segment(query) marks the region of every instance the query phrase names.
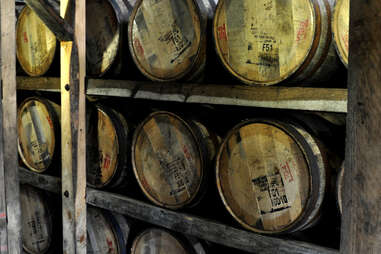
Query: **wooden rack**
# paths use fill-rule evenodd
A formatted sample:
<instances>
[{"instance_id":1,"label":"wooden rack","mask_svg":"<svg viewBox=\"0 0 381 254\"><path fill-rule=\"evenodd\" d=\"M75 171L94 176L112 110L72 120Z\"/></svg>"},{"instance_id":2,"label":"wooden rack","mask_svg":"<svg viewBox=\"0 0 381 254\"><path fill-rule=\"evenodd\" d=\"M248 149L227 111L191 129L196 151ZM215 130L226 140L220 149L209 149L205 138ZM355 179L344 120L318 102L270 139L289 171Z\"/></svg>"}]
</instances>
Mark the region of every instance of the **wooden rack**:
<instances>
[{"instance_id":1,"label":"wooden rack","mask_svg":"<svg viewBox=\"0 0 381 254\"><path fill-rule=\"evenodd\" d=\"M85 0L61 0L61 18L46 0L25 0L56 35L61 42L61 78L39 78L17 77L17 88L21 90L32 90L61 93L62 113L62 178L40 175L18 167L17 161L16 100L15 43L15 33L14 0L0 1L1 35L0 47L1 51L2 103L0 109L2 124L0 139L0 253L21 253L21 226L18 182L26 183L61 195L63 210L63 253L86 254L86 203L117 212L180 232L185 233L211 241L255 253L338 253L338 251L307 243L264 236L238 229L202 218L161 208L130 198L89 188L86 188L85 155L85 95L113 96L187 103L200 103L255 107L346 113L348 104L348 131L345 184L352 187L345 190L342 238L340 253L381 253L379 217L377 212L381 210L379 181L381 181L381 160L379 155L381 150L381 136L378 130L380 123L381 86L375 85L380 83L381 56L378 51L381 46L381 41L374 31L379 27L378 14L381 10L381 3L377 1L352 0L351 27L350 47L356 48L349 61L349 102L347 89L292 87L257 87L197 84L160 84L149 82L93 79L85 80ZM64 15L71 10L75 15ZM367 146L367 150L360 149Z\"/></svg>"}]
</instances>

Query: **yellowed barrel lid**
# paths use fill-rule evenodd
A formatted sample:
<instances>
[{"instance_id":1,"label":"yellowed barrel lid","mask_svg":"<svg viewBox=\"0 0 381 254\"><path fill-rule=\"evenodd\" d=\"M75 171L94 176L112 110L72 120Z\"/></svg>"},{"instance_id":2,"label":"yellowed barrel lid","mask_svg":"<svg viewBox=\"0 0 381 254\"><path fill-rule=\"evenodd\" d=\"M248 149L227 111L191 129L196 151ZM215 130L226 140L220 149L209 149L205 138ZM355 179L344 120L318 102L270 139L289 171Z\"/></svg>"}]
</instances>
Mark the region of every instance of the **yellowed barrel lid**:
<instances>
[{"instance_id":1,"label":"yellowed barrel lid","mask_svg":"<svg viewBox=\"0 0 381 254\"><path fill-rule=\"evenodd\" d=\"M86 5L86 40L87 46L86 50L87 62L87 74L94 76L102 76L112 65L117 55L120 41L120 28L116 14L111 4L108 0L87 0Z\"/></svg>"},{"instance_id":2,"label":"yellowed barrel lid","mask_svg":"<svg viewBox=\"0 0 381 254\"><path fill-rule=\"evenodd\" d=\"M154 80L165 81L178 79L187 74L192 68L199 53L200 45L200 12L195 4L194 0L163 0L159 1L147 0L142 0L137 2L133 12L131 16L129 28L130 49L137 65L144 75Z\"/></svg>"},{"instance_id":3,"label":"yellowed barrel lid","mask_svg":"<svg viewBox=\"0 0 381 254\"><path fill-rule=\"evenodd\" d=\"M309 53L314 41L315 27L315 13L312 1L308 0L285 0L279 1L257 0L220 0L218 4L214 20L214 35L217 52L226 68L235 76L244 82L250 84L271 85L284 80L296 71L303 63Z\"/></svg>"},{"instance_id":4,"label":"yellowed barrel lid","mask_svg":"<svg viewBox=\"0 0 381 254\"><path fill-rule=\"evenodd\" d=\"M349 16L350 4L349 0L337 0L334 13L333 22L333 30L336 47L338 53L343 63L348 67L349 38L349 22L350 18Z\"/></svg>"},{"instance_id":5,"label":"yellowed barrel lid","mask_svg":"<svg viewBox=\"0 0 381 254\"><path fill-rule=\"evenodd\" d=\"M132 250L132 254L181 254L194 253L186 250L181 242L169 233L163 230L157 229L150 229L145 231L136 238L133 244Z\"/></svg>"},{"instance_id":6,"label":"yellowed barrel lid","mask_svg":"<svg viewBox=\"0 0 381 254\"><path fill-rule=\"evenodd\" d=\"M310 181L309 169L303 151L293 138L280 127L270 124L258 122L254 122L241 125L231 131L221 147L217 160L217 183L219 191L225 205L234 218L245 227L256 232L265 233L277 233L287 230L301 215L306 205L310 191Z\"/></svg>"},{"instance_id":7,"label":"yellowed barrel lid","mask_svg":"<svg viewBox=\"0 0 381 254\"><path fill-rule=\"evenodd\" d=\"M35 254L40 254L47 253L52 241L53 230L52 229L53 221L48 209L47 204L40 192L33 188L25 185L21 185L20 192L20 202L22 217L22 229L23 247L28 253Z\"/></svg>"},{"instance_id":8,"label":"yellowed barrel lid","mask_svg":"<svg viewBox=\"0 0 381 254\"><path fill-rule=\"evenodd\" d=\"M133 143L133 163L134 171L140 186L150 200L159 205L175 209L190 203L195 197L199 191L203 176L203 161L198 141L189 126L180 117L168 112L156 112L147 118L138 128L135 133Z\"/></svg>"},{"instance_id":9,"label":"yellowed barrel lid","mask_svg":"<svg viewBox=\"0 0 381 254\"><path fill-rule=\"evenodd\" d=\"M17 57L22 68L29 76L41 76L47 72L53 61L56 50L56 37L33 11L26 5L21 12L17 22L16 33Z\"/></svg>"},{"instance_id":10,"label":"yellowed barrel lid","mask_svg":"<svg viewBox=\"0 0 381 254\"><path fill-rule=\"evenodd\" d=\"M96 156L100 157L90 158L88 167L87 181L90 185L98 187L102 187L106 185L110 182L112 178L115 174L117 169L119 154L119 146L118 135L114 123L110 117L102 108L98 107L96 112L97 116L97 122L92 122L87 124L97 124L96 128L97 130L91 138L88 143L88 149L95 149ZM88 135L92 135L89 132Z\"/></svg>"},{"instance_id":11,"label":"yellowed barrel lid","mask_svg":"<svg viewBox=\"0 0 381 254\"><path fill-rule=\"evenodd\" d=\"M33 98L27 100L19 107L17 124L18 132L18 148L21 159L30 170L41 173L46 170L50 165L53 158L55 147L55 135L54 118L51 111L46 104L48 102Z\"/></svg>"}]
</instances>

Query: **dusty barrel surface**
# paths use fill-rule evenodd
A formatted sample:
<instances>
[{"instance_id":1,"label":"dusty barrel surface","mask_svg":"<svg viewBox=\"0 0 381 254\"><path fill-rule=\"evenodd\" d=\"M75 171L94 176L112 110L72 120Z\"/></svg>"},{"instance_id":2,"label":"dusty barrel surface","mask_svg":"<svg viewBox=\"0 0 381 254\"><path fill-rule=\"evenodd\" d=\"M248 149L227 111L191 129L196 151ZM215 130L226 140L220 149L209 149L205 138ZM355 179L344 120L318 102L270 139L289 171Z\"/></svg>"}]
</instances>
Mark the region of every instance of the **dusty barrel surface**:
<instances>
[{"instance_id":1,"label":"dusty barrel surface","mask_svg":"<svg viewBox=\"0 0 381 254\"><path fill-rule=\"evenodd\" d=\"M59 154L60 148L60 138L59 134L60 124L60 107L51 101L40 97L32 97L27 99L19 106L17 123L18 137L18 152L24 164L31 170L40 173L46 171Z\"/></svg>"},{"instance_id":2,"label":"dusty barrel surface","mask_svg":"<svg viewBox=\"0 0 381 254\"><path fill-rule=\"evenodd\" d=\"M148 78L155 81L173 81L181 79L186 80L191 80L197 78L203 70L206 59L206 25L208 13L213 6L209 4L200 4L195 0L138 0L130 17L128 36L131 55L140 71Z\"/></svg>"},{"instance_id":3,"label":"dusty barrel surface","mask_svg":"<svg viewBox=\"0 0 381 254\"><path fill-rule=\"evenodd\" d=\"M147 230L143 232L134 240L133 245L131 249L131 254L191 254L195 253L190 244L165 230L153 228Z\"/></svg>"},{"instance_id":4,"label":"dusty barrel surface","mask_svg":"<svg viewBox=\"0 0 381 254\"><path fill-rule=\"evenodd\" d=\"M20 201L22 217L22 231L23 247L25 251L31 254L42 254L47 253L50 247L52 242L53 230L53 220L48 208L48 205L41 191L27 185L21 185L20 192Z\"/></svg>"},{"instance_id":5,"label":"dusty barrel surface","mask_svg":"<svg viewBox=\"0 0 381 254\"><path fill-rule=\"evenodd\" d=\"M98 104L93 107L88 107L87 118L87 185L97 188L110 187L110 188L119 187L126 183L127 172L127 168L130 157L130 138L129 140L130 127L124 117L116 111L110 108Z\"/></svg>"},{"instance_id":6,"label":"dusty barrel surface","mask_svg":"<svg viewBox=\"0 0 381 254\"><path fill-rule=\"evenodd\" d=\"M198 125L191 121L187 121L174 114L169 112L160 111L152 114L143 121L136 129L133 137L132 160L135 175L142 190L151 201L158 205L174 209L178 209L187 205L195 204L201 198L204 193L206 180L208 175L208 167L211 163L210 159L213 155L213 149L216 150L213 136L204 125L201 129Z\"/></svg>"},{"instance_id":7,"label":"dusty barrel surface","mask_svg":"<svg viewBox=\"0 0 381 254\"><path fill-rule=\"evenodd\" d=\"M349 19L350 4L349 0L337 0L335 5L333 18L332 22L332 26L336 48L338 54L341 60L346 67L348 66L349 39L349 23L350 17Z\"/></svg>"},{"instance_id":8,"label":"dusty barrel surface","mask_svg":"<svg viewBox=\"0 0 381 254\"><path fill-rule=\"evenodd\" d=\"M129 232L129 227L125 228L123 225L127 224L127 223L124 217L114 216L115 214L110 213L103 210L92 207L88 207L87 210L87 253L96 254L102 253L117 254L121 254L126 253L126 248L127 240ZM123 232L124 228L128 230L128 232ZM118 225L119 222L123 224Z\"/></svg>"},{"instance_id":9,"label":"dusty barrel surface","mask_svg":"<svg viewBox=\"0 0 381 254\"><path fill-rule=\"evenodd\" d=\"M330 78L338 66L337 58L332 41L331 24L331 16L332 0L288 0L282 1L268 0L244 0L240 1L230 0L220 0L217 6L213 27L213 33L217 52L225 67L236 77L247 84L266 85L273 85L285 80L294 81L322 81Z\"/></svg>"},{"instance_id":10,"label":"dusty barrel surface","mask_svg":"<svg viewBox=\"0 0 381 254\"><path fill-rule=\"evenodd\" d=\"M116 0L88 0L86 4L86 40L87 48L86 52L87 62L87 74L90 76L97 76L97 77L105 75L106 73L119 74L128 68L126 61L125 50L128 50L127 39L127 26L129 14L130 1Z\"/></svg>"},{"instance_id":11,"label":"dusty barrel surface","mask_svg":"<svg viewBox=\"0 0 381 254\"><path fill-rule=\"evenodd\" d=\"M312 225L319 217L324 196L326 192L328 169L325 152L320 143L304 130L292 124L269 120L259 119L253 119L238 125L228 134L221 147L217 157L216 170L218 190L225 206L231 215L242 225L246 228L258 233L281 233L292 232L304 229Z\"/></svg>"},{"instance_id":12,"label":"dusty barrel surface","mask_svg":"<svg viewBox=\"0 0 381 254\"><path fill-rule=\"evenodd\" d=\"M18 18L16 28L16 48L17 58L23 70L30 76L40 76L44 74L48 71L52 64L56 54L56 49L57 45L55 36L30 7L25 6L22 10Z\"/></svg>"}]
</instances>

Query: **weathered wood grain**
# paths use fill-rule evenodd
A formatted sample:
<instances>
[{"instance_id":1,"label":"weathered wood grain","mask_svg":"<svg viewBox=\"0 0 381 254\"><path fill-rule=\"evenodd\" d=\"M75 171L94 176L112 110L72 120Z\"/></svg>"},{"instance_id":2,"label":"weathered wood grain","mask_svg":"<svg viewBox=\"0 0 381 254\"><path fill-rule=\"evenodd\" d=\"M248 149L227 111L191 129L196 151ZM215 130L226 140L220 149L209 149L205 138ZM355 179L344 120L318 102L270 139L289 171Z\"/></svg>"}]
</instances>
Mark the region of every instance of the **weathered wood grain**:
<instances>
[{"instance_id":1,"label":"weathered wood grain","mask_svg":"<svg viewBox=\"0 0 381 254\"><path fill-rule=\"evenodd\" d=\"M36 173L24 168L20 167L19 168L19 179L20 183L27 184L31 185L37 188L45 190L53 193L60 194L61 192L61 180L57 177L41 174Z\"/></svg>"},{"instance_id":2,"label":"weathered wood grain","mask_svg":"<svg viewBox=\"0 0 381 254\"><path fill-rule=\"evenodd\" d=\"M55 92L60 92L60 78L50 77L27 77L19 76L16 78L17 84L17 89L20 90L38 91Z\"/></svg>"},{"instance_id":3,"label":"weathered wood grain","mask_svg":"<svg viewBox=\"0 0 381 254\"><path fill-rule=\"evenodd\" d=\"M381 86L381 75L380 71L381 63L381 36L377 31L381 24L381 2L376 0L350 0L350 7L349 72L349 84L347 130L346 156L345 161L344 186L349 186L344 189L342 227L341 253L345 254L364 253L381 253L381 211L381 190L380 186L381 178L381 135L380 131L381 121Z\"/></svg>"},{"instance_id":4,"label":"weathered wood grain","mask_svg":"<svg viewBox=\"0 0 381 254\"><path fill-rule=\"evenodd\" d=\"M277 253L302 254L315 254L319 253L332 254L339 252L336 250L326 248L307 243L264 236L259 235L224 225L220 223L204 219L191 215L180 213L157 207L121 195L108 193L89 188L87 188L87 202L92 205L130 216L134 218L178 232L187 234L220 244L254 253L272 254Z\"/></svg>"},{"instance_id":5,"label":"weathered wood grain","mask_svg":"<svg viewBox=\"0 0 381 254\"><path fill-rule=\"evenodd\" d=\"M71 41L73 38L73 27L62 18L61 18L59 14L54 7L49 1L41 0L24 0L31 8L40 18L53 33L54 33L58 40L63 41Z\"/></svg>"},{"instance_id":6,"label":"weathered wood grain","mask_svg":"<svg viewBox=\"0 0 381 254\"><path fill-rule=\"evenodd\" d=\"M123 80L111 80L89 79L87 87L87 94L92 95L126 97L140 99L146 99L164 101L169 101L191 103L199 103L225 105L245 106L269 108L288 109L320 111L347 113L347 93L346 89L336 89L297 87L251 87L239 85L209 84L161 83L131 81Z\"/></svg>"},{"instance_id":7,"label":"weathered wood grain","mask_svg":"<svg viewBox=\"0 0 381 254\"><path fill-rule=\"evenodd\" d=\"M2 153L0 168L3 183L0 187L2 207L0 204L0 226L2 227L0 233L0 253L21 253L21 221L20 198L18 179L17 140L16 122L17 112L16 83L16 58L15 54L16 50L15 45L15 1L1 1L0 6L0 25L1 35L0 42L2 93L2 119L0 119L3 138L0 153ZM4 200L6 203L6 211L4 208ZM3 229L6 225L7 229Z\"/></svg>"},{"instance_id":8,"label":"weathered wood grain","mask_svg":"<svg viewBox=\"0 0 381 254\"><path fill-rule=\"evenodd\" d=\"M62 205L63 209L62 213L63 219L63 253L67 254L71 253L82 254L86 254L86 204L85 200L86 184L86 159L85 96L86 51L85 53L86 15L85 0L61 0L60 15L65 18L66 22L74 26L74 41L61 42L61 102L62 112L61 116L62 168Z\"/></svg>"}]
</instances>

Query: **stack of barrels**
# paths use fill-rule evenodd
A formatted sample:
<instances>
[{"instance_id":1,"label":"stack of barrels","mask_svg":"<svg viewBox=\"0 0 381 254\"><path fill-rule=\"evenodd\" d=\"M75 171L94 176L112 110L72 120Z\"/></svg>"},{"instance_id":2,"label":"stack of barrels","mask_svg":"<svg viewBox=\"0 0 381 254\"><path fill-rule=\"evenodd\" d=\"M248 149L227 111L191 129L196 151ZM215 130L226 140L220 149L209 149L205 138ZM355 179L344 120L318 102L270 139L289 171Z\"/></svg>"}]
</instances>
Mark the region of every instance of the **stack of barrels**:
<instances>
[{"instance_id":1,"label":"stack of barrels","mask_svg":"<svg viewBox=\"0 0 381 254\"><path fill-rule=\"evenodd\" d=\"M249 0L236 1L228 0L162 0L158 1L148 0L131 0L127 1L115 0L88 0L86 8L87 26L86 30L87 44L87 75L95 77L106 76L129 76L135 78L133 70L137 69L146 77L154 81L168 82L177 80L190 81L198 81L202 79L206 63L214 65L218 60L231 75L244 83L252 85L272 85L284 82L302 82L306 83L323 82L332 78L340 67L338 58L347 66L348 58L349 0L338 0L334 7L334 0L301 0L291 1L259 0L255 1ZM19 16L17 24L17 54L21 67L29 76L40 76L47 72L56 57L57 46L55 37L29 7L25 7ZM213 58L211 53L213 46L216 50L219 60ZM208 37L208 31L212 31L213 38Z\"/></svg>"}]
</instances>

